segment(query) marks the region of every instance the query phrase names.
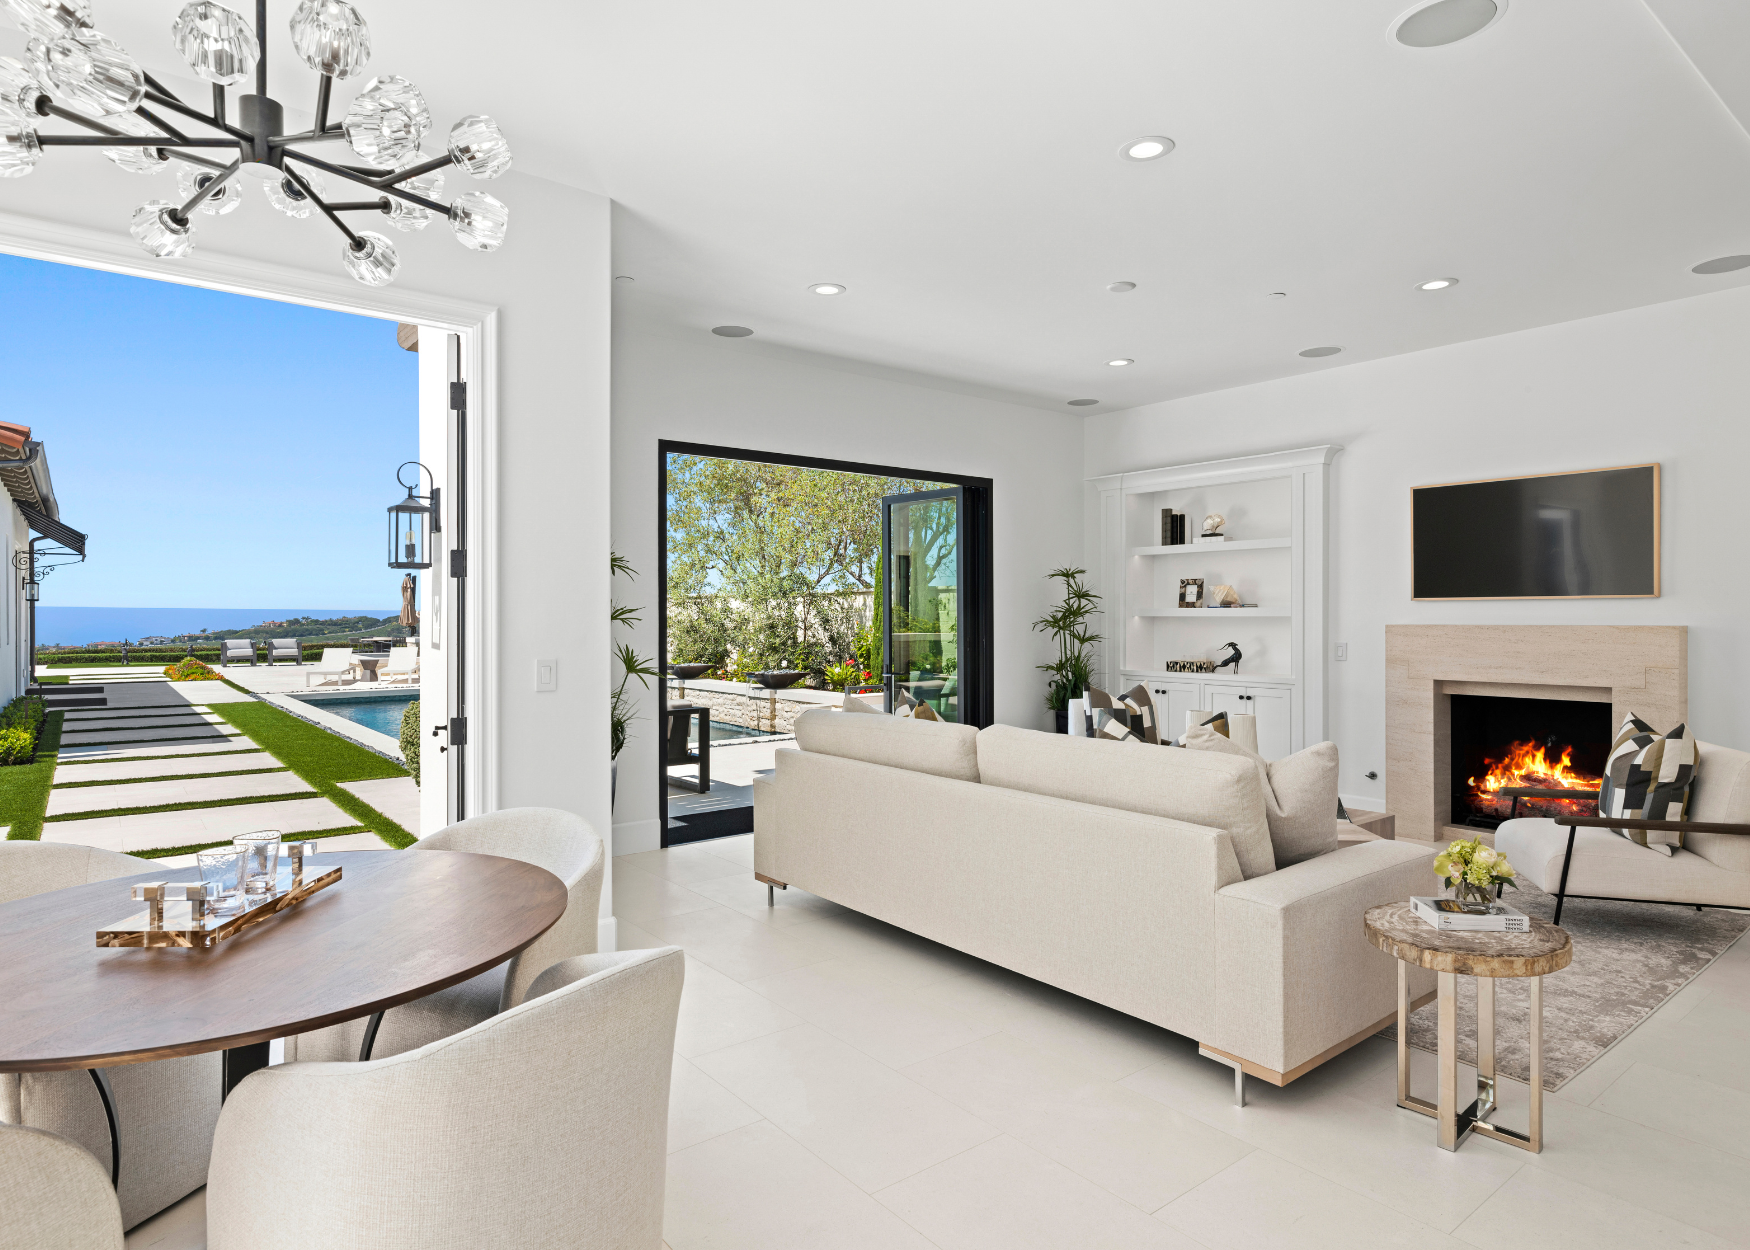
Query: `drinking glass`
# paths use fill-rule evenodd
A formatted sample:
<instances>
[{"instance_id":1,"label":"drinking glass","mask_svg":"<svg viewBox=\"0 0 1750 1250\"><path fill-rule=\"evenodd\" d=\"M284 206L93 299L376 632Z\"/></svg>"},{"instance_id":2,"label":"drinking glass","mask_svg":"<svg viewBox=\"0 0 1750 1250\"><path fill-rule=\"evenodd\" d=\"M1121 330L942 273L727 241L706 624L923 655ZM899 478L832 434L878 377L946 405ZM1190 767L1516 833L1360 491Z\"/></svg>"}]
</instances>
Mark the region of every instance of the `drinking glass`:
<instances>
[{"instance_id":1,"label":"drinking glass","mask_svg":"<svg viewBox=\"0 0 1750 1250\"><path fill-rule=\"evenodd\" d=\"M263 830L239 836L233 839L233 844L245 851L243 880L245 893L250 896L259 897L272 893L277 883L278 862L282 838L281 831Z\"/></svg>"},{"instance_id":2,"label":"drinking glass","mask_svg":"<svg viewBox=\"0 0 1750 1250\"><path fill-rule=\"evenodd\" d=\"M222 893L210 905L210 910L221 915L235 911L242 903L244 861L247 853L244 848L234 845L228 848L220 848L197 853L197 862L203 883L217 883Z\"/></svg>"}]
</instances>

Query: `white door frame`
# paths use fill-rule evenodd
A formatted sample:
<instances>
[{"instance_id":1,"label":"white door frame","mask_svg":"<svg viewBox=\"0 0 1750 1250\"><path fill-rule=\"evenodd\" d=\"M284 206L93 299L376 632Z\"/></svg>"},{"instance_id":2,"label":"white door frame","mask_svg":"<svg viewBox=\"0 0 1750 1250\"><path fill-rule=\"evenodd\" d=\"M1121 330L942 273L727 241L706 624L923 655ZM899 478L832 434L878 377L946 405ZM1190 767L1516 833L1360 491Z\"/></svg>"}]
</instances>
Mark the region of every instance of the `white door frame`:
<instances>
[{"instance_id":1,"label":"white door frame","mask_svg":"<svg viewBox=\"0 0 1750 1250\"><path fill-rule=\"evenodd\" d=\"M460 336L470 402L467 445L470 536L466 661L469 738L465 769L467 816L498 810L498 754L496 634L498 596L497 525L498 343L496 306L401 289L370 289L346 278L245 258L202 252L169 263L146 258L125 231L107 232L0 212L0 252L149 279L443 329Z\"/></svg>"}]
</instances>

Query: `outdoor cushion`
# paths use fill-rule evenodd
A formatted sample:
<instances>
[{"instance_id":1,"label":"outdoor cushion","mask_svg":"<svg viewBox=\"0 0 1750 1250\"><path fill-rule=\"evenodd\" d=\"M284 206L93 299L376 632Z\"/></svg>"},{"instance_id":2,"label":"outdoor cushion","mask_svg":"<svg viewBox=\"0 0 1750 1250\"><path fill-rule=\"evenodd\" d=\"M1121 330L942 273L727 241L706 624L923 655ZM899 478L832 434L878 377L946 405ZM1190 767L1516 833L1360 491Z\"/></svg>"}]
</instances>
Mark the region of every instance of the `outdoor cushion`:
<instances>
[{"instance_id":1,"label":"outdoor cushion","mask_svg":"<svg viewBox=\"0 0 1750 1250\"><path fill-rule=\"evenodd\" d=\"M1276 869L1261 779L1249 761L1208 752L1115 749L1112 743L998 725L977 732L978 771L983 783L1090 804L1169 818L1228 832L1243 876L1252 878ZM1326 815L1334 816L1334 800Z\"/></svg>"},{"instance_id":2,"label":"outdoor cushion","mask_svg":"<svg viewBox=\"0 0 1750 1250\"><path fill-rule=\"evenodd\" d=\"M816 708L802 714L795 722L796 741L801 750L843 757L975 783L980 780L976 743L978 731L970 726L894 716L866 717L832 715L830 708Z\"/></svg>"},{"instance_id":3,"label":"outdoor cushion","mask_svg":"<svg viewBox=\"0 0 1750 1250\"><path fill-rule=\"evenodd\" d=\"M1334 743L1322 742L1278 761L1266 762L1260 755L1205 724L1188 729L1183 741L1186 748L1247 759L1253 763L1263 788L1267 817L1276 863L1278 868L1336 850L1338 843L1337 823L1333 816L1338 806L1338 749Z\"/></svg>"},{"instance_id":4,"label":"outdoor cushion","mask_svg":"<svg viewBox=\"0 0 1750 1250\"><path fill-rule=\"evenodd\" d=\"M881 711L865 700L846 691L843 699L841 710L854 713L866 713L880 715Z\"/></svg>"}]
</instances>

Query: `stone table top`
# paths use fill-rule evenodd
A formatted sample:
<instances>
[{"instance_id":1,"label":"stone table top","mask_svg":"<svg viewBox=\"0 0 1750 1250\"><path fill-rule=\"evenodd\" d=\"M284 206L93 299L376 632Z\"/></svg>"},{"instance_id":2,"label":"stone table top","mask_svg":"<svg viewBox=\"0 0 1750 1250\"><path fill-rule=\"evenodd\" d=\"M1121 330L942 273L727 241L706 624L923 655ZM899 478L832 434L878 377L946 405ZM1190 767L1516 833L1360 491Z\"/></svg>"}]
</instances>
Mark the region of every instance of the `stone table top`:
<instances>
[{"instance_id":1,"label":"stone table top","mask_svg":"<svg viewBox=\"0 0 1750 1250\"><path fill-rule=\"evenodd\" d=\"M1364 915L1365 933L1372 944L1398 959L1435 971L1492 978L1537 977L1568 967L1572 956L1572 941L1565 930L1533 916L1530 933L1458 932L1437 930L1417 916L1408 901L1370 908Z\"/></svg>"}]
</instances>

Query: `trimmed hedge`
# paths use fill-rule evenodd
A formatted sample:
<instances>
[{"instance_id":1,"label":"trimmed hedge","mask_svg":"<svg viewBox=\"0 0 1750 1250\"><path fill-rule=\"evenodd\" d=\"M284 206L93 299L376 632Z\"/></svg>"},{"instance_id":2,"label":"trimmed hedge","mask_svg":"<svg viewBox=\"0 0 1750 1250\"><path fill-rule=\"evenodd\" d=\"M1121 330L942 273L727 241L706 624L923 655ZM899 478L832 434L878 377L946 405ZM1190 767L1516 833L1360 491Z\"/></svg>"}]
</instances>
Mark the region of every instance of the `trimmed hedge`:
<instances>
[{"instance_id":1,"label":"trimmed hedge","mask_svg":"<svg viewBox=\"0 0 1750 1250\"><path fill-rule=\"evenodd\" d=\"M420 781L420 702L414 699L404 711L399 734L399 743L403 753L405 763L417 786Z\"/></svg>"}]
</instances>

